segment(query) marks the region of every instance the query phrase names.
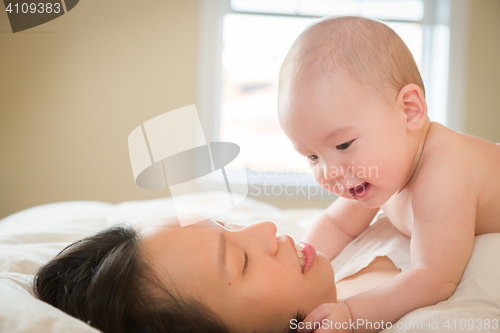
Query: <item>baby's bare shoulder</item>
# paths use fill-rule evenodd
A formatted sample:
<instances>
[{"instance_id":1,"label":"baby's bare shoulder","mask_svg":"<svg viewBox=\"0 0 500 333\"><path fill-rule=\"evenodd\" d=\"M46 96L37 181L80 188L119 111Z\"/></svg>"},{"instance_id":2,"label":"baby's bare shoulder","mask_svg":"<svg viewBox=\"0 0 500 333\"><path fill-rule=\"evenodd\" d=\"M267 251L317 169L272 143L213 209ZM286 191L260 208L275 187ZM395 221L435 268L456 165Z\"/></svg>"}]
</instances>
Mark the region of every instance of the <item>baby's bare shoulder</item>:
<instances>
[{"instance_id":1,"label":"baby's bare shoulder","mask_svg":"<svg viewBox=\"0 0 500 333\"><path fill-rule=\"evenodd\" d=\"M469 143L467 138L462 134L454 131L438 123L432 122L425 142L421 165L418 171L417 178L415 184L420 185L429 186L428 182L433 182L438 178L442 178L444 172L454 174L457 176L472 171L471 168L474 168L474 163L470 163L471 157L476 155L473 145Z\"/></svg>"},{"instance_id":2,"label":"baby's bare shoulder","mask_svg":"<svg viewBox=\"0 0 500 333\"><path fill-rule=\"evenodd\" d=\"M444 163L447 165L454 163L460 163L456 168L462 169L468 172L472 171L490 176L497 174L497 170L500 163L500 145L491 142L477 137L460 133L446 127L438 123L433 122L429 133L429 137L425 145L428 148L426 156L430 162L439 163ZM491 182L491 178L487 181Z\"/></svg>"},{"instance_id":3,"label":"baby's bare shoulder","mask_svg":"<svg viewBox=\"0 0 500 333\"><path fill-rule=\"evenodd\" d=\"M479 226L492 223L493 217L500 213L500 177L498 177L498 169L500 165L500 145L472 136L459 133L437 123L432 123L424 148L421 166L416 177L413 189L413 200L421 200L426 202L435 196L446 194L444 203L453 204L453 198L462 205L469 203L476 205L476 219ZM475 233L483 233L477 229ZM496 224L500 225L497 218Z\"/></svg>"},{"instance_id":4,"label":"baby's bare shoulder","mask_svg":"<svg viewBox=\"0 0 500 333\"><path fill-rule=\"evenodd\" d=\"M467 196L472 197L477 196L478 183L474 178L476 165L472 160L477 158L473 147L462 134L451 130L437 123L432 122L428 132L420 165L414 176L412 191L413 205L419 201L423 203L429 200L436 200L436 197L449 196L454 190L467 188Z\"/></svg>"},{"instance_id":5,"label":"baby's bare shoulder","mask_svg":"<svg viewBox=\"0 0 500 333\"><path fill-rule=\"evenodd\" d=\"M424 148L424 153L422 159L420 174L428 178L427 181L432 180L436 177L442 177L444 172L448 172L456 176L465 175L475 183L480 186L486 181L491 182L491 177L495 175L500 163L500 146L486 140L457 132L438 123L432 122L429 131Z\"/></svg>"}]
</instances>

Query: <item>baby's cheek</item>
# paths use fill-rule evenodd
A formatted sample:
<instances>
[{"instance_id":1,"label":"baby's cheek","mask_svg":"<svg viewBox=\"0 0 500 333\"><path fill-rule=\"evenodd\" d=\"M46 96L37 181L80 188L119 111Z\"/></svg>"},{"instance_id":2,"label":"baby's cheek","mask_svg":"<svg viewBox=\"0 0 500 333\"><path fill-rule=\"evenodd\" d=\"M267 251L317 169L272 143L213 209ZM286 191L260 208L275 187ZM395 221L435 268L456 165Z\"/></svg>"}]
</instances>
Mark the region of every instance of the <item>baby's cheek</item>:
<instances>
[{"instance_id":1,"label":"baby's cheek","mask_svg":"<svg viewBox=\"0 0 500 333\"><path fill-rule=\"evenodd\" d=\"M336 194L338 194L335 192L339 192L339 190L336 186L336 183L333 181L328 181L324 176L323 172L319 172L318 169L320 168L312 167L311 168L315 179L318 184L328 191L332 192Z\"/></svg>"},{"instance_id":2,"label":"baby's cheek","mask_svg":"<svg viewBox=\"0 0 500 333\"><path fill-rule=\"evenodd\" d=\"M317 180L318 184L320 184L322 188L326 190L339 196L346 194L346 189L344 188L339 184L338 184L334 181L327 181L323 179L321 180Z\"/></svg>"},{"instance_id":3,"label":"baby's cheek","mask_svg":"<svg viewBox=\"0 0 500 333\"><path fill-rule=\"evenodd\" d=\"M310 168L313 174L315 179L318 181L319 179L323 179L323 173L322 173L320 168L316 165L309 164Z\"/></svg>"}]
</instances>

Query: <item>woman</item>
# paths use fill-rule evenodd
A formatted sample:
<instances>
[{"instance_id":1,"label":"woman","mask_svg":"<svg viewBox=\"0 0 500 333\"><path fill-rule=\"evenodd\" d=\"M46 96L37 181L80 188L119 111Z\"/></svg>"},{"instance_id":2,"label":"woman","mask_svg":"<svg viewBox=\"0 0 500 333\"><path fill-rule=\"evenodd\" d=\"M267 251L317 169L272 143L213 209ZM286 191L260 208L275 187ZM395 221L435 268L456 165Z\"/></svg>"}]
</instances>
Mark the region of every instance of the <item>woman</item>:
<instances>
[{"instance_id":1,"label":"woman","mask_svg":"<svg viewBox=\"0 0 500 333\"><path fill-rule=\"evenodd\" d=\"M52 260L39 270L34 279L34 290L37 297L107 333L120 332L289 332L292 320L300 321L319 304L337 302L337 291L343 298L376 286L400 271L385 257L378 258L369 266L335 285L333 269L328 259L308 246L302 251L288 235L276 235L276 226L270 222L263 222L246 227L238 225L225 225L209 218L181 228L176 217L142 228L118 225L76 242L63 250ZM301 252L305 253L305 260L301 261Z\"/></svg>"}]
</instances>

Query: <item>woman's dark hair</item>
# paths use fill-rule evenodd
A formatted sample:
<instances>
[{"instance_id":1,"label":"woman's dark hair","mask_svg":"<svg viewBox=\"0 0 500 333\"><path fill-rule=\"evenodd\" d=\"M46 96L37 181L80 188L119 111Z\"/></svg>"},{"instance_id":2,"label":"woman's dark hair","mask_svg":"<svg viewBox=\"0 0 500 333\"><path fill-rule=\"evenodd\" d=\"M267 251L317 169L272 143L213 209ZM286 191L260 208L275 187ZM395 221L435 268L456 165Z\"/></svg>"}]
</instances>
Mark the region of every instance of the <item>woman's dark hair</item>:
<instances>
[{"instance_id":1,"label":"woman's dark hair","mask_svg":"<svg viewBox=\"0 0 500 333\"><path fill-rule=\"evenodd\" d=\"M66 247L54 258L38 270L33 279L33 290L36 297L106 333L129 333L198 332L229 333L229 330L218 316L198 300L184 298L171 292L156 277L155 273L141 255L139 244L139 234L133 225L119 224L77 241ZM302 321L304 315L298 315L296 319ZM297 330L285 329L285 332L293 332Z\"/></svg>"}]
</instances>

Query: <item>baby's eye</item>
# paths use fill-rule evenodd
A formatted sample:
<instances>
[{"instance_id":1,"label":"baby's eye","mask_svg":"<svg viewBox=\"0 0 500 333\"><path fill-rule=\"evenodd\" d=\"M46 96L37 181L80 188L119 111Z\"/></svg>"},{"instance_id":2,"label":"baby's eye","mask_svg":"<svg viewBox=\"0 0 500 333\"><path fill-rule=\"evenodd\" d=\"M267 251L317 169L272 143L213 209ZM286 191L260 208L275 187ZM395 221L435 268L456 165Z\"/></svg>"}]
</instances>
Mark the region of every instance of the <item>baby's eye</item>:
<instances>
[{"instance_id":1,"label":"baby's eye","mask_svg":"<svg viewBox=\"0 0 500 333\"><path fill-rule=\"evenodd\" d=\"M344 150L348 148L352 143L355 140L351 140L351 141L344 143L340 145L338 145L335 147L339 150Z\"/></svg>"},{"instance_id":2,"label":"baby's eye","mask_svg":"<svg viewBox=\"0 0 500 333\"><path fill-rule=\"evenodd\" d=\"M308 156L306 160L309 161L314 162L319 158L315 155L311 155L309 156Z\"/></svg>"}]
</instances>

